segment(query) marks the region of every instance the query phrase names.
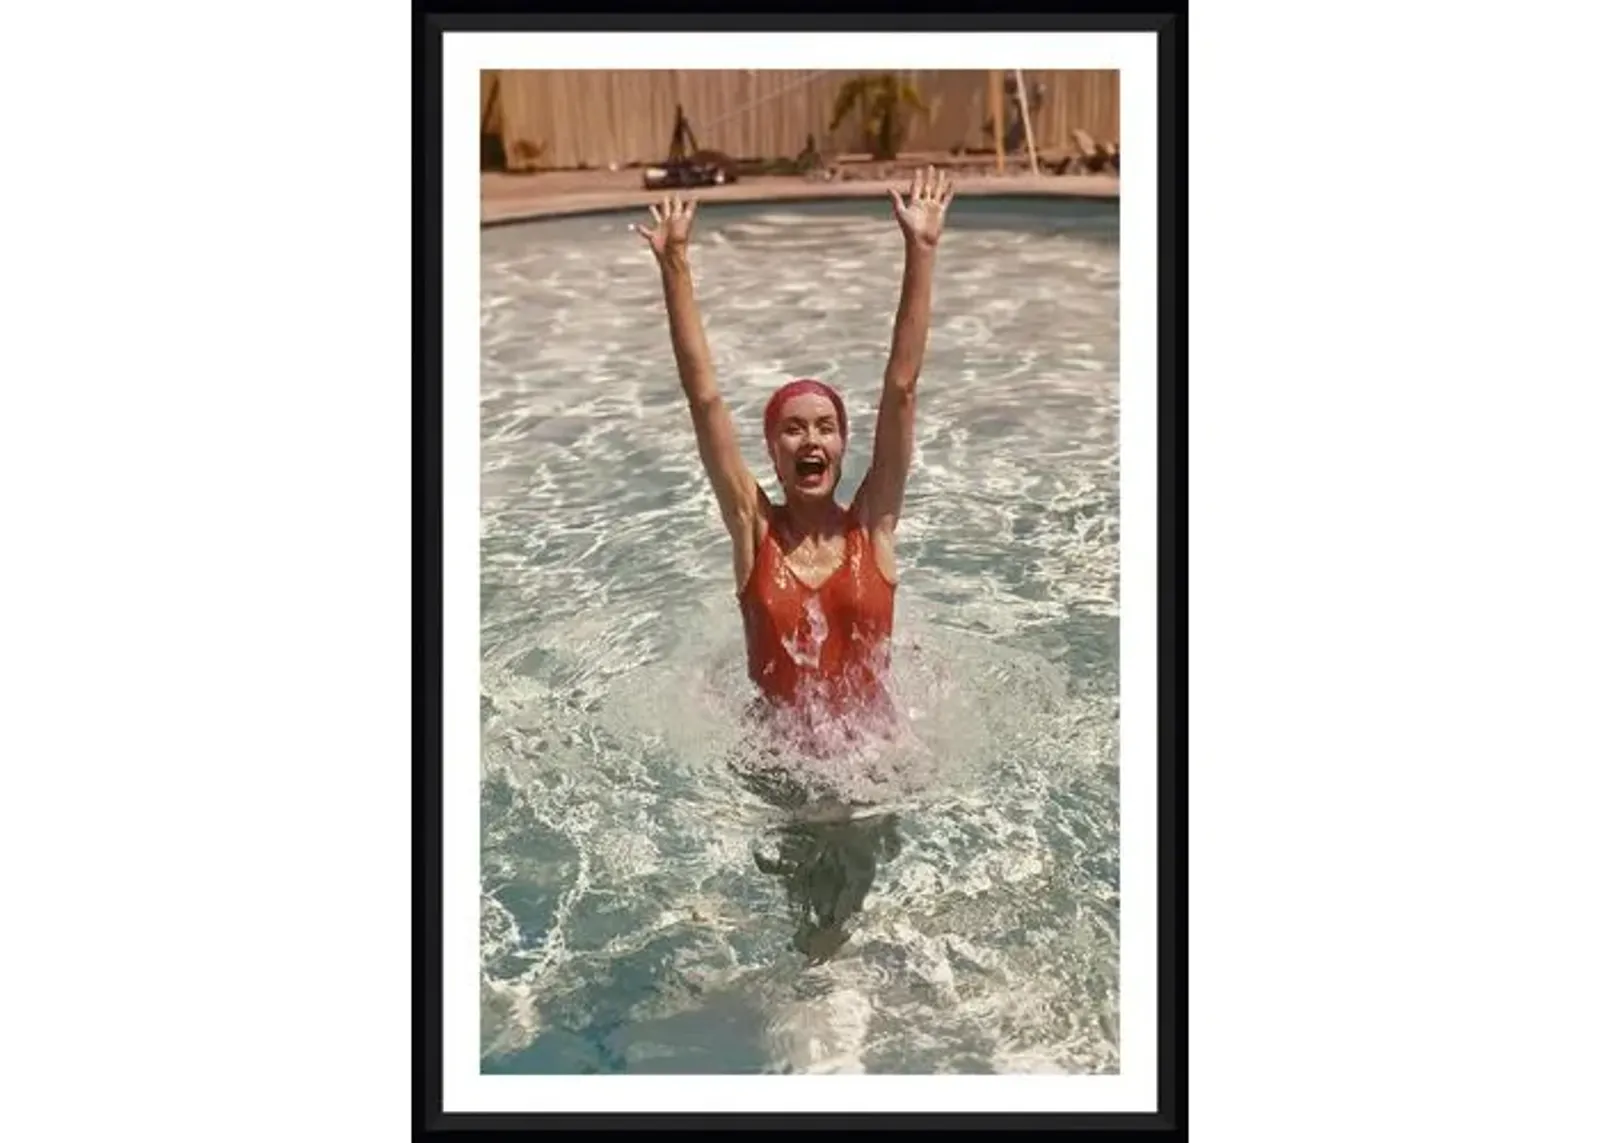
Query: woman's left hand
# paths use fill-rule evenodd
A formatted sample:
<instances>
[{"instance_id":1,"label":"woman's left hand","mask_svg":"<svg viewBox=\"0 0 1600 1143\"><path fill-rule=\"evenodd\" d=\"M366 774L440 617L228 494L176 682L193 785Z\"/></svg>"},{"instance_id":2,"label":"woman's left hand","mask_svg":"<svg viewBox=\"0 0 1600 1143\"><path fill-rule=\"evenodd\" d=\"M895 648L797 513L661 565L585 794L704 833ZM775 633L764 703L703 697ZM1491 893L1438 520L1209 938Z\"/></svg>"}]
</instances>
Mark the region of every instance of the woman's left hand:
<instances>
[{"instance_id":1,"label":"woman's left hand","mask_svg":"<svg viewBox=\"0 0 1600 1143\"><path fill-rule=\"evenodd\" d=\"M908 242L930 248L936 245L940 239L946 209L953 196L953 187L947 174L930 166L914 174L909 197L903 197L898 190L890 190L895 215Z\"/></svg>"}]
</instances>

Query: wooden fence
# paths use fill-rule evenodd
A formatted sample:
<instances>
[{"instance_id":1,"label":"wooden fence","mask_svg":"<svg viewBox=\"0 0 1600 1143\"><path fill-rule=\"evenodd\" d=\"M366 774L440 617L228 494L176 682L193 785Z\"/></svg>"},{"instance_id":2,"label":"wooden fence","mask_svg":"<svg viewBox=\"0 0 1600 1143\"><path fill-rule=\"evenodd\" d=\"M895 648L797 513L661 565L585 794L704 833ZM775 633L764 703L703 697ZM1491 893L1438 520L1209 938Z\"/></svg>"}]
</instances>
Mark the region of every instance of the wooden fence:
<instances>
[{"instance_id":1,"label":"wooden fence","mask_svg":"<svg viewBox=\"0 0 1600 1143\"><path fill-rule=\"evenodd\" d=\"M508 169L596 167L663 160L670 144L676 105L682 104L699 148L721 151L737 158L772 158L798 155L811 134L823 154L862 151L860 131L852 119L831 133L828 127L839 86L859 72L778 70L519 70L482 73L480 110L484 134L501 139ZM1023 72L1025 86L1043 85L1043 95L1032 111L1035 142L1041 152L1075 151L1071 132L1079 127L1101 142L1119 142L1119 72L1054 70ZM988 71L902 71L930 109L913 120L901 149L906 152L948 152L960 146L976 152L994 146L983 130L989 114Z\"/></svg>"}]
</instances>

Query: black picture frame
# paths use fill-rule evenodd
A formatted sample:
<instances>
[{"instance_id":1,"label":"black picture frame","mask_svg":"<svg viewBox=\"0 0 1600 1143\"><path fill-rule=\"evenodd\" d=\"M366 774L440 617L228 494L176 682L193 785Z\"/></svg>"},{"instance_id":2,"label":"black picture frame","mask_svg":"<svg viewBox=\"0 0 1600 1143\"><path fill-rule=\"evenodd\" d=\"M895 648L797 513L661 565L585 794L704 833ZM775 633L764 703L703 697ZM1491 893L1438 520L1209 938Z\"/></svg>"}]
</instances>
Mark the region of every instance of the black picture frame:
<instances>
[{"instance_id":1,"label":"black picture frame","mask_svg":"<svg viewBox=\"0 0 1600 1143\"><path fill-rule=\"evenodd\" d=\"M415 941L413 989L413 1132L420 1136L458 1131L661 1128L684 1130L860 1129L965 1130L1095 1130L1187 1136L1187 912L1185 896L1187 844L1187 617L1186 118L1179 108L1186 85L1186 4L1133 13L939 14L735 14L458 12L422 3L413 10L413 275L413 910ZM441 838L442 834L442 364L441 71L443 35L448 32L544 30L710 31L1148 31L1157 35L1159 68L1158 327L1159 420L1158 629L1159 651L1158 1110L1151 1113L719 1113L685 1114L616 1112L499 1114L446 1111L442 1104Z\"/></svg>"}]
</instances>

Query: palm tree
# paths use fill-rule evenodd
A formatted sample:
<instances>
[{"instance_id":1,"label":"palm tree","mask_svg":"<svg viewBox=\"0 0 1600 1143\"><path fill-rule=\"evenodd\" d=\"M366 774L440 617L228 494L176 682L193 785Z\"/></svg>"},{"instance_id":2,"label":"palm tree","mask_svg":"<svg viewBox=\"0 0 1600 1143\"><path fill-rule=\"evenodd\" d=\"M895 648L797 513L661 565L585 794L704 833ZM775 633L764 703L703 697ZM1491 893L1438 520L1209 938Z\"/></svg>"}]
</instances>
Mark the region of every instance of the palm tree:
<instances>
[{"instance_id":1,"label":"palm tree","mask_svg":"<svg viewBox=\"0 0 1600 1143\"><path fill-rule=\"evenodd\" d=\"M904 139L912 114L927 113L927 107L915 87L894 72L859 76L844 83L837 94L829 130L834 132L853 112L858 114L864 143L876 160L894 159Z\"/></svg>"}]
</instances>

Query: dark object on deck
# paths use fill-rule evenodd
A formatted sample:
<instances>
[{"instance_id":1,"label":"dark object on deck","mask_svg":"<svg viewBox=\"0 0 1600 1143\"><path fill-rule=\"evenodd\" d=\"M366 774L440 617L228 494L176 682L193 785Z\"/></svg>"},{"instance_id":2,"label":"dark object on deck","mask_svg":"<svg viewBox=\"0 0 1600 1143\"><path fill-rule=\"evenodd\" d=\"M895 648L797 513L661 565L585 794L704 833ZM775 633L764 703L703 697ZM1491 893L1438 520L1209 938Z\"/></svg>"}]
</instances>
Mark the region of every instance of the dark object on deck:
<instances>
[{"instance_id":1,"label":"dark object on deck","mask_svg":"<svg viewBox=\"0 0 1600 1143\"><path fill-rule=\"evenodd\" d=\"M643 186L649 190L723 185L737 181L737 175L730 165L709 159L701 153L681 106L677 105L675 126L666 161L662 165L647 167L644 173Z\"/></svg>"},{"instance_id":2,"label":"dark object on deck","mask_svg":"<svg viewBox=\"0 0 1600 1143\"><path fill-rule=\"evenodd\" d=\"M1120 150L1118 144L1100 142L1080 127L1073 129L1072 133L1078 153L1065 159L1057 173L1102 173L1109 171L1120 174Z\"/></svg>"},{"instance_id":3,"label":"dark object on deck","mask_svg":"<svg viewBox=\"0 0 1600 1143\"><path fill-rule=\"evenodd\" d=\"M814 134L808 133L806 137L805 146L795 161L795 167L798 172L802 173L820 169L824 164L820 153L817 147Z\"/></svg>"},{"instance_id":4,"label":"dark object on deck","mask_svg":"<svg viewBox=\"0 0 1600 1143\"><path fill-rule=\"evenodd\" d=\"M487 96L483 100L482 113L480 119L480 171L504 171L508 169L500 97L499 73L489 73Z\"/></svg>"}]
</instances>

